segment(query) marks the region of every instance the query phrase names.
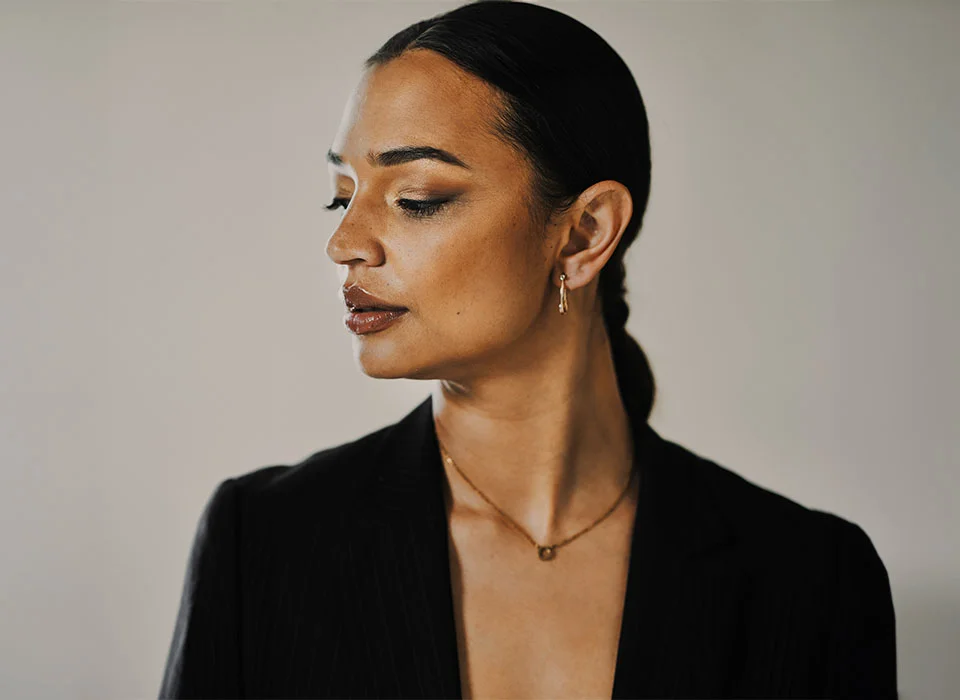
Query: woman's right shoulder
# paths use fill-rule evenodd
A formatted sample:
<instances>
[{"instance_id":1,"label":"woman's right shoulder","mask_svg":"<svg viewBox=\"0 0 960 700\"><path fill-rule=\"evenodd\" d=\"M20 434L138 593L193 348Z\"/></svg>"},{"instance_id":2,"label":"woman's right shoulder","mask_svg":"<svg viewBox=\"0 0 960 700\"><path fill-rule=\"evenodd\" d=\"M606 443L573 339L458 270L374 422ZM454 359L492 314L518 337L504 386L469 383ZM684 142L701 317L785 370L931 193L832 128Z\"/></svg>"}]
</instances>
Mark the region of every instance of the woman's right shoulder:
<instances>
[{"instance_id":1,"label":"woman's right shoulder","mask_svg":"<svg viewBox=\"0 0 960 700\"><path fill-rule=\"evenodd\" d=\"M314 452L297 463L263 466L222 480L215 488L211 499L229 499L233 501L242 519L252 524L262 519L279 525L283 521L313 521L324 516L336 515L340 517L353 501L353 497L362 492L380 462L377 450L392 424L347 442Z\"/></svg>"}]
</instances>

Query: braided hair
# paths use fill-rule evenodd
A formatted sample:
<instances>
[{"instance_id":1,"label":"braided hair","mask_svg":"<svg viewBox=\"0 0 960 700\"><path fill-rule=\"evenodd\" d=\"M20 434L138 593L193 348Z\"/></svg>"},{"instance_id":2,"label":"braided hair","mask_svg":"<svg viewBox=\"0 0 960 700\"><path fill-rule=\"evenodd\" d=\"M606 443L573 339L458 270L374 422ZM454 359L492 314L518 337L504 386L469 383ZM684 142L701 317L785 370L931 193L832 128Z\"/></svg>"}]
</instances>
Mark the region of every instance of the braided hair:
<instances>
[{"instance_id":1,"label":"braided hair","mask_svg":"<svg viewBox=\"0 0 960 700\"><path fill-rule=\"evenodd\" d=\"M562 12L530 3L507 0L477 0L406 27L388 39L364 64L366 69L383 64L414 48L434 51L491 86L499 97L492 131L521 154L530 165L533 180L528 207L532 218L539 226L567 210L588 186L605 179L618 181L630 191L634 211L613 254L600 273L598 291L604 323L610 340L620 393L632 421L648 422L655 396L655 381L645 353L625 328L630 311L626 299L624 253L640 231L649 196L651 165L648 119L640 91L628 67L612 47L593 30Z\"/></svg>"}]
</instances>

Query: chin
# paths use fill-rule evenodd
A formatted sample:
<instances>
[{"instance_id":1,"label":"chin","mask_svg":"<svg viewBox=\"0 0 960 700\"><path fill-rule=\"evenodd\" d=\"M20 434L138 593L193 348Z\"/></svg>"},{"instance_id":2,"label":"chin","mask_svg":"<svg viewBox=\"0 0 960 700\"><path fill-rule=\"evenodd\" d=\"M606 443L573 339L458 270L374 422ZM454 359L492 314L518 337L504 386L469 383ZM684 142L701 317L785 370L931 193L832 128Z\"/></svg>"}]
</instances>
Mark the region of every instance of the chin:
<instances>
[{"instance_id":1,"label":"chin","mask_svg":"<svg viewBox=\"0 0 960 700\"><path fill-rule=\"evenodd\" d=\"M415 354L388 342L380 344L377 339L358 337L355 341L355 358L359 368L364 374L372 378L383 379L426 379L433 378L430 366L412 361Z\"/></svg>"},{"instance_id":2,"label":"chin","mask_svg":"<svg viewBox=\"0 0 960 700\"><path fill-rule=\"evenodd\" d=\"M408 378L411 376L401 368L377 364L372 366L361 363L360 368L363 373L370 378L379 379L395 379Z\"/></svg>"}]
</instances>

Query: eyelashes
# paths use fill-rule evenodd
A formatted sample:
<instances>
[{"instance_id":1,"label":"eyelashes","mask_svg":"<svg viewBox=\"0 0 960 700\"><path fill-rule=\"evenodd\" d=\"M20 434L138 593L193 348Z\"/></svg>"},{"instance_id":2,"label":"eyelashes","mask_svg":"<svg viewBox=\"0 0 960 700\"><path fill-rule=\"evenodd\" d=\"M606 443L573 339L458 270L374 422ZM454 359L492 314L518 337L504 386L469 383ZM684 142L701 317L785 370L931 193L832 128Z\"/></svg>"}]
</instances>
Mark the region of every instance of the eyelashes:
<instances>
[{"instance_id":1,"label":"eyelashes","mask_svg":"<svg viewBox=\"0 0 960 700\"><path fill-rule=\"evenodd\" d=\"M398 199L397 203L405 215L415 218L424 218L435 215L445 207L454 198L441 198L428 200ZM325 209L333 211L341 207L345 210L349 204L349 199L337 197L333 199L331 203L325 206Z\"/></svg>"},{"instance_id":2,"label":"eyelashes","mask_svg":"<svg viewBox=\"0 0 960 700\"><path fill-rule=\"evenodd\" d=\"M334 198L331 203L325 206L325 209L330 210L334 210L342 206L345 210L349 202L347 199L343 198Z\"/></svg>"},{"instance_id":3,"label":"eyelashes","mask_svg":"<svg viewBox=\"0 0 960 700\"><path fill-rule=\"evenodd\" d=\"M398 204L406 213L415 217L426 217L431 216L439 212L450 200L446 199L420 200L399 199Z\"/></svg>"}]
</instances>

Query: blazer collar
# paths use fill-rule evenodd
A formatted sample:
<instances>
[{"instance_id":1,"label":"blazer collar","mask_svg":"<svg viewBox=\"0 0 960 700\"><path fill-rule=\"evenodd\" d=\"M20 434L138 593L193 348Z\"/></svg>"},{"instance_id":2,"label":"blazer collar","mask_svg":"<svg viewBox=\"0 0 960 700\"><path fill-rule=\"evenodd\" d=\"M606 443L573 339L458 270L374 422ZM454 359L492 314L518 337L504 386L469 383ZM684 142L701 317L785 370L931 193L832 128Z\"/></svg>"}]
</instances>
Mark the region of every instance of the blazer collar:
<instances>
[{"instance_id":1,"label":"blazer collar","mask_svg":"<svg viewBox=\"0 0 960 700\"><path fill-rule=\"evenodd\" d=\"M645 421L631 419L636 461L640 470L640 488L636 521L637 529L655 530L657 547L667 556L679 560L693 556L729 539L730 530L715 501L696 479L695 465L690 462L698 458L685 449L663 438ZM372 460L375 465L358 491L358 500L352 513L371 525L392 526L403 520L446 520L442 494L445 475L433 420L432 395L428 397L414 409L387 430Z\"/></svg>"},{"instance_id":2,"label":"blazer collar","mask_svg":"<svg viewBox=\"0 0 960 700\"><path fill-rule=\"evenodd\" d=\"M631 420L640 481L613 694L613 698L676 693L713 693L724 684L743 587L743 573L731 560L707 557L712 552L724 553L736 539L704 477L704 460L662 437L645 421ZM351 551L362 552L346 564L347 576L374 577L378 584L378 601L359 603L348 593L343 602L359 616L371 614L371 605L389 629L406 631L402 641L391 635L355 640L372 655L371 665L390 657L395 666L374 689L383 696L408 693L420 697L462 697L448 552L448 527L443 498L445 474L434 429L432 395L385 431L372 456L373 467L365 476L349 512L357 528ZM689 660L689 670L677 672L676 654Z\"/></svg>"}]
</instances>

